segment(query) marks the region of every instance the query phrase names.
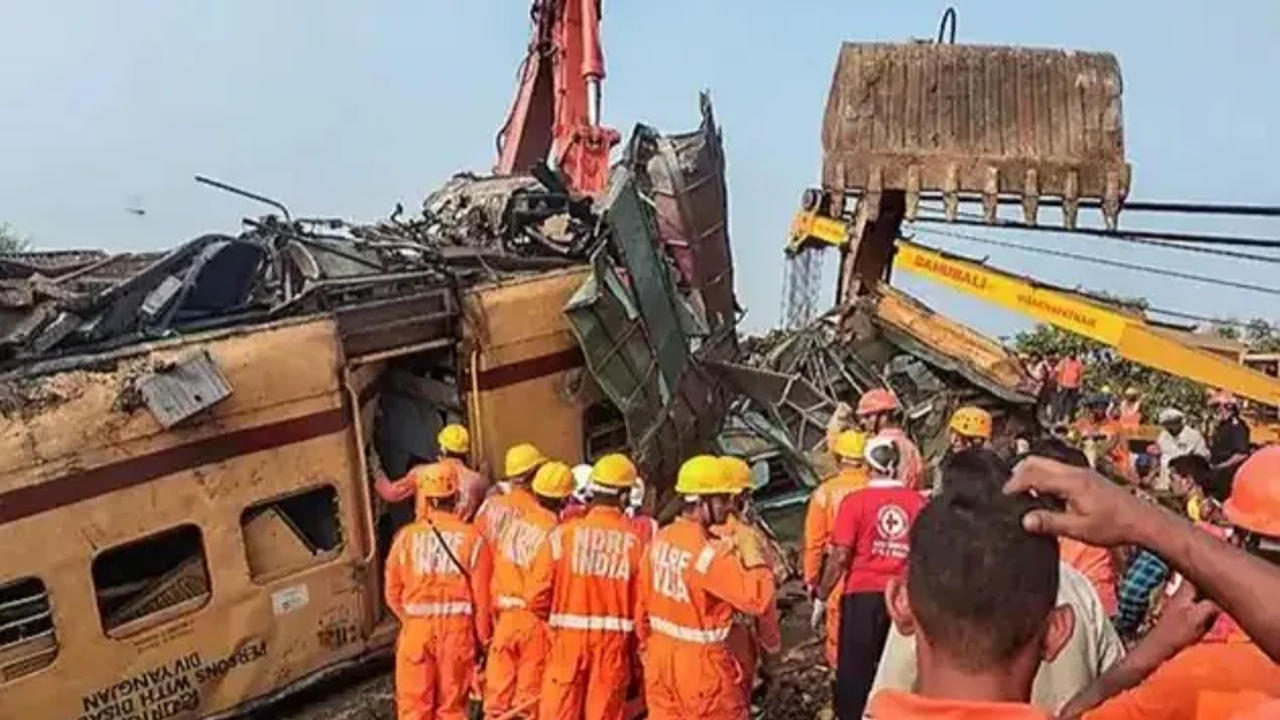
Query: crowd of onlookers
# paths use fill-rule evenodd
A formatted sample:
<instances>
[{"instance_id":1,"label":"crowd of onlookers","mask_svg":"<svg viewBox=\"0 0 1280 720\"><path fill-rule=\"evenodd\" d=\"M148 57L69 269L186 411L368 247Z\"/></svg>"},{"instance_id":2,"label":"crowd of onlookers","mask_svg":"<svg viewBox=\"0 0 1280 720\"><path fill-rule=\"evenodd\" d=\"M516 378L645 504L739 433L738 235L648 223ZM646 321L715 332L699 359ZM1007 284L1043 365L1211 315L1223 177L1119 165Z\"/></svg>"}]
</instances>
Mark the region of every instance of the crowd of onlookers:
<instances>
[{"instance_id":1,"label":"crowd of onlookers","mask_svg":"<svg viewBox=\"0 0 1280 720\"><path fill-rule=\"evenodd\" d=\"M1203 429L1194 427L1183 408L1145 409L1139 390L1085 392L1079 357L1038 359L1038 376L1053 378L1042 398L1050 417L1048 431L1018 437L1013 458L992 452L993 417L981 407L961 407L949 420L950 447L933 475L904 460L919 455L901 431L902 410L875 390L832 420L828 441L840 469L815 492L806 527L806 579L815 600L813 625L826 625L828 654L836 669L836 716L865 717L1169 718L1243 720L1280 717L1280 612L1280 446L1253 447L1238 399L1221 390L1208 395ZM886 466L871 448L889 436L900 449ZM917 488L927 501L923 507L902 501L900 488ZM1154 443L1141 427L1145 410L1160 425ZM846 516L863 518L855 531L840 532ZM906 518L911 532L907 543L896 518Z\"/></svg>"}]
</instances>

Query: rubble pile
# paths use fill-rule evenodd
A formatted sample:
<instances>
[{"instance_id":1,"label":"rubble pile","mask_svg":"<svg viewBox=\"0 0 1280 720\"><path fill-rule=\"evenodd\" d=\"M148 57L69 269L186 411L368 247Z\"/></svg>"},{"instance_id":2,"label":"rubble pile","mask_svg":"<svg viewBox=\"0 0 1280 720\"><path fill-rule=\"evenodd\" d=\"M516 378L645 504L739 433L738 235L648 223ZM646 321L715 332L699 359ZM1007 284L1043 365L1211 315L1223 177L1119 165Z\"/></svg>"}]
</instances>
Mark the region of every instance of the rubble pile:
<instances>
[{"instance_id":1,"label":"rubble pile","mask_svg":"<svg viewBox=\"0 0 1280 720\"><path fill-rule=\"evenodd\" d=\"M776 330L742 340L745 364L755 375L737 368L725 368L746 399L734 406L739 423L757 427L763 418L771 422L793 452L788 456L803 466L798 471L811 484L830 470L826 441L827 424L841 404L853 405L860 394L873 387L891 388L903 405L908 430L929 460L936 461L947 449L945 420L957 406L969 404L987 408L996 418L995 444L999 450L1019 432L1034 423L1034 385L1020 361L997 342L941 315L898 290L884 284L859 300L796 330Z\"/></svg>"},{"instance_id":2,"label":"rubble pile","mask_svg":"<svg viewBox=\"0 0 1280 720\"><path fill-rule=\"evenodd\" d=\"M832 702L831 669L827 666L821 638L813 638L797 645L784 653L778 664L776 672L767 692L759 701L757 717L781 720L814 720L823 716L830 717Z\"/></svg>"},{"instance_id":3,"label":"rubble pile","mask_svg":"<svg viewBox=\"0 0 1280 720\"><path fill-rule=\"evenodd\" d=\"M0 256L0 368L6 369L69 353L99 352L148 340L227 326L248 325L409 294L444 285L457 285L580 262L604 239L598 217L588 206L565 204L562 195L529 179L459 177L429 199L422 216L404 220L399 210L386 221L358 225L336 219L306 219L274 214L244 220L245 230L238 235L204 234L166 253L34 252Z\"/></svg>"}]
</instances>

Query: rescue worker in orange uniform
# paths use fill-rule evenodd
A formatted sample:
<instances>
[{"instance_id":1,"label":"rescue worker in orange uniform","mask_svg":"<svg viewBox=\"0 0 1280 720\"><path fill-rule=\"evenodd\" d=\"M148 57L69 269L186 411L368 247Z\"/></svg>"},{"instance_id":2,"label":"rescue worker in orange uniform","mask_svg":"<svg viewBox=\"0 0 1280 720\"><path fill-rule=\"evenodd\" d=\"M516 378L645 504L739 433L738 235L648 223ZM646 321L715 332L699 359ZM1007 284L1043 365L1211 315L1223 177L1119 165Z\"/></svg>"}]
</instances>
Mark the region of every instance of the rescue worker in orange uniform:
<instances>
[{"instance_id":1,"label":"rescue worker in orange uniform","mask_svg":"<svg viewBox=\"0 0 1280 720\"><path fill-rule=\"evenodd\" d=\"M448 424L437 435L437 443L440 452L437 463L452 466L459 480L460 498L455 514L469 522L483 499L489 485L484 476L466 466L470 440L467 429L460 424ZM413 468L403 477L395 481L390 481L379 470L374 486L376 491L383 500L389 503L396 503L415 497L419 483L415 471L433 464ZM419 495L415 502L415 517L422 514L422 499Z\"/></svg>"},{"instance_id":2,"label":"rescue worker in orange uniform","mask_svg":"<svg viewBox=\"0 0 1280 720\"><path fill-rule=\"evenodd\" d=\"M396 648L395 689L399 720L464 720L469 692L475 679L477 661L491 637L489 590L492 579L492 555L478 531L455 514L459 491L457 473L448 465L436 464L421 473L419 492L425 501L424 514L416 521L402 528L393 540L385 571L385 601L402 624Z\"/></svg>"},{"instance_id":3,"label":"rescue worker in orange uniform","mask_svg":"<svg viewBox=\"0 0 1280 720\"><path fill-rule=\"evenodd\" d=\"M638 474L634 465L624 454L610 454L598 459L591 472L589 508L585 516L564 522L549 533L537 551L526 586L528 608L547 622L551 632L551 648L543 680L538 717L544 720L621 720L634 669L632 660L635 649L634 622L640 562L644 547L630 519L622 512Z\"/></svg>"},{"instance_id":4,"label":"rescue worker in orange uniform","mask_svg":"<svg viewBox=\"0 0 1280 720\"><path fill-rule=\"evenodd\" d=\"M1098 469L1123 478L1130 483L1136 483L1136 477L1133 472L1130 452L1127 445L1127 434L1118 419L1111 417L1109 410L1113 400L1109 393L1103 392L1087 396L1085 402L1086 414L1075 422L1074 429L1079 436L1086 444L1086 454L1091 450L1093 454L1092 459Z\"/></svg>"},{"instance_id":5,"label":"rescue worker in orange uniform","mask_svg":"<svg viewBox=\"0 0 1280 720\"><path fill-rule=\"evenodd\" d=\"M919 489L923 483L925 472L925 464L921 452L902 427L902 407L896 395L888 388L874 388L864 393L860 398L856 410L856 414L864 431L871 437L886 437L892 439L898 447L900 460L897 478L909 489Z\"/></svg>"},{"instance_id":6,"label":"rescue worker in orange uniform","mask_svg":"<svg viewBox=\"0 0 1280 720\"><path fill-rule=\"evenodd\" d=\"M636 625L644 657L646 701L650 720L701 718L716 720L747 720L750 702L742 687L742 669L727 644L735 611L761 616L773 602L776 584L755 534L739 533L731 538L713 539L708 528L726 522L733 507L734 486L718 458L704 454L685 461L678 474L675 491L684 498L684 509L674 522L659 531L641 566L641 596Z\"/></svg>"},{"instance_id":7,"label":"rescue worker in orange uniform","mask_svg":"<svg viewBox=\"0 0 1280 720\"><path fill-rule=\"evenodd\" d=\"M837 457L839 471L815 489L809 499L804 526L803 551L803 580L813 600L811 627L817 632L825 621L826 629L826 655L830 667L835 668L838 642L840 589L833 590L830 598L817 598L816 593L823 564L841 502L849 494L865 487L870 480L863 455L866 443L866 435L859 430L846 430L838 435L832 445L832 452Z\"/></svg>"},{"instance_id":8,"label":"rescue worker in orange uniform","mask_svg":"<svg viewBox=\"0 0 1280 720\"><path fill-rule=\"evenodd\" d=\"M993 432L993 419L989 412L974 406L964 406L957 409L953 414L948 424L949 433L950 449L954 453L969 449L974 449L986 447L990 444Z\"/></svg>"},{"instance_id":9,"label":"rescue worker in orange uniform","mask_svg":"<svg viewBox=\"0 0 1280 720\"><path fill-rule=\"evenodd\" d=\"M742 670L742 692L750 700L762 653L766 659L776 657L781 651L780 617L775 603L770 603L763 614L755 616L735 611L727 643ZM734 504L726 521L711 528L711 533L717 537L734 539L741 533L750 533L758 536L751 540L764 548L768 548L759 531L746 518L752 483L750 467L740 457L722 456L719 460L734 492ZM772 569L774 563L771 554L766 550L766 560ZM775 572L775 582L779 579Z\"/></svg>"},{"instance_id":10,"label":"rescue worker in orange uniform","mask_svg":"<svg viewBox=\"0 0 1280 720\"><path fill-rule=\"evenodd\" d=\"M507 522L539 504L528 489L536 471L549 460L533 444L523 443L510 447L504 457L505 492L493 495L485 500L476 516L475 523L488 542L495 547Z\"/></svg>"},{"instance_id":11,"label":"rescue worker in orange uniform","mask_svg":"<svg viewBox=\"0 0 1280 720\"><path fill-rule=\"evenodd\" d=\"M1132 653L1096 682L1105 685L1119 672L1137 672L1146 679L1084 714L1085 720L1125 720L1141 718L1156 720L1228 720L1244 699L1260 694L1274 698L1280 697L1280 664L1275 663L1237 625L1227 636L1209 634L1180 650L1170 648L1176 655L1164 650L1165 633L1158 622L1157 627L1133 649ZM1255 453L1237 469L1224 511L1233 528L1232 540L1250 552L1273 563L1280 563L1280 446L1269 446ZM1135 658L1163 658L1170 658L1150 668L1122 668L1126 663L1135 664Z\"/></svg>"},{"instance_id":12,"label":"rescue worker in orange uniform","mask_svg":"<svg viewBox=\"0 0 1280 720\"><path fill-rule=\"evenodd\" d=\"M515 717L536 718L536 707L550 643L546 624L528 609L526 599L526 584L534 556L547 534L556 526L558 514L573 489L573 479L568 465L553 461L540 465L531 482L532 496L522 487L514 486L508 496L517 509L502 529L494 550L492 601L497 617L485 674L484 708L487 717L496 717L524 709Z\"/></svg>"}]
</instances>

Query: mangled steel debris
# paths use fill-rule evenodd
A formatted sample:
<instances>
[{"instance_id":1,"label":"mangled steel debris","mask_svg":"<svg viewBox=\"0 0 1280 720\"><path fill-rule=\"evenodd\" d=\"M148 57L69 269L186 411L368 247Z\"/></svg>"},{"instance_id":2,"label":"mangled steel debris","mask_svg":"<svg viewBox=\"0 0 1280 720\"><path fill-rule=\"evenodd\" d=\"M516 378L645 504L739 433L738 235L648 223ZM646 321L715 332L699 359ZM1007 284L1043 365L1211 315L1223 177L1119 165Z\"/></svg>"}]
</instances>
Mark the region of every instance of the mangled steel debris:
<instances>
[{"instance_id":1,"label":"mangled steel debris","mask_svg":"<svg viewBox=\"0 0 1280 720\"><path fill-rule=\"evenodd\" d=\"M608 253L601 249L593 259L593 274L565 309L596 382L623 415L636 459L649 478L674 478L680 459L705 446L718 430L724 411L723 391L713 382L693 352L694 331L705 327L706 321L675 288L672 260L659 252L656 222L648 204L643 202L632 171L623 166L615 171L604 205L611 238Z\"/></svg>"},{"instance_id":2,"label":"mangled steel debris","mask_svg":"<svg viewBox=\"0 0 1280 720\"><path fill-rule=\"evenodd\" d=\"M714 368L746 398L735 405L734 424L752 429L761 437L781 429L789 471L777 475L774 482L786 487L792 474L811 483L831 468L825 433L838 403L854 404L861 393L873 387L891 387L903 404L908 430L928 458L935 461L946 451L946 417L961 404L976 404L990 409L996 418L995 444L999 448L1012 443L1013 435L1033 425L1034 385L1019 361L999 343L934 311L899 290L883 285L834 317L825 317L798 331L780 331L744 340L748 366L720 363ZM797 499L800 493L775 490L767 494Z\"/></svg>"},{"instance_id":3,"label":"mangled steel debris","mask_svg":"<svg viewBox=\"0 0 1280 720\"><path fill-rule=\"evenodd\" d=\"M429 199L423 217L359 225L331 219L282 219L274 214L244 221L249 229L237 236L215 234L203 235L166 253L108 255L102 252L9 254L0 261L0 368L12 369L37 360L72 352L101 351L155 338L394 300L514 273L534 272L579 260L602 239L598 218L582 200L557 204L545 198L563 196L527 177L491 179L458 178ZM492 207L501 207L502 224L489 225Z\"/></svg>"},{"instance_id":4,"label":"mangled steel debris","mask_svg":"<svg viewBox=\"0 0 1280 720\"><path fill-rule=\"evenodd\" d=\"M692 301L702 308L720 358L733 353L736 333L722 331L735 325L738 314L733 282L734 278L727 222L727 193L723 145L708 95L704 92L700 99L702 122L696 131L677 135L651 135L652 149L633 143L634 152L644 154L645 173L640 176L648 179L662 243L678 269L682 284L692 290Z\"/></svg>"}]
</instances>

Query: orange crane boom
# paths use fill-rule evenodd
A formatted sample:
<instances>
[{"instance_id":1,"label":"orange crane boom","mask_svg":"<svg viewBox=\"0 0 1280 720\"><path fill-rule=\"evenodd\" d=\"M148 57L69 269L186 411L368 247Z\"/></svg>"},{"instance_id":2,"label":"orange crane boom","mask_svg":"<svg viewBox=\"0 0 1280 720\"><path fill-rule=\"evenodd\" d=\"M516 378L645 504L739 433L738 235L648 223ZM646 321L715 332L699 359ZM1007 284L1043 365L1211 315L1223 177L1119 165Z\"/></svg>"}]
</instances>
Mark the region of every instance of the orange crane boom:
<instances>
[{"instance_id":1,"label":"orange crane boom","mask_svg":"<svg viewBox=\"0 0 1280 720\"><path fill-rule=\"evenodd\" d=\"M600 125L601 88L605 73L600 34L601 0L535 0L530 12L534 27L527 55L522 66L520 84L507 119L498 136L498 158L496 170L499 174L526 173L543 160L563 174L571 191L590 196L603 190L608 183L610 149L621 139L617 130Z\"/></svg>"}]
</instances>

